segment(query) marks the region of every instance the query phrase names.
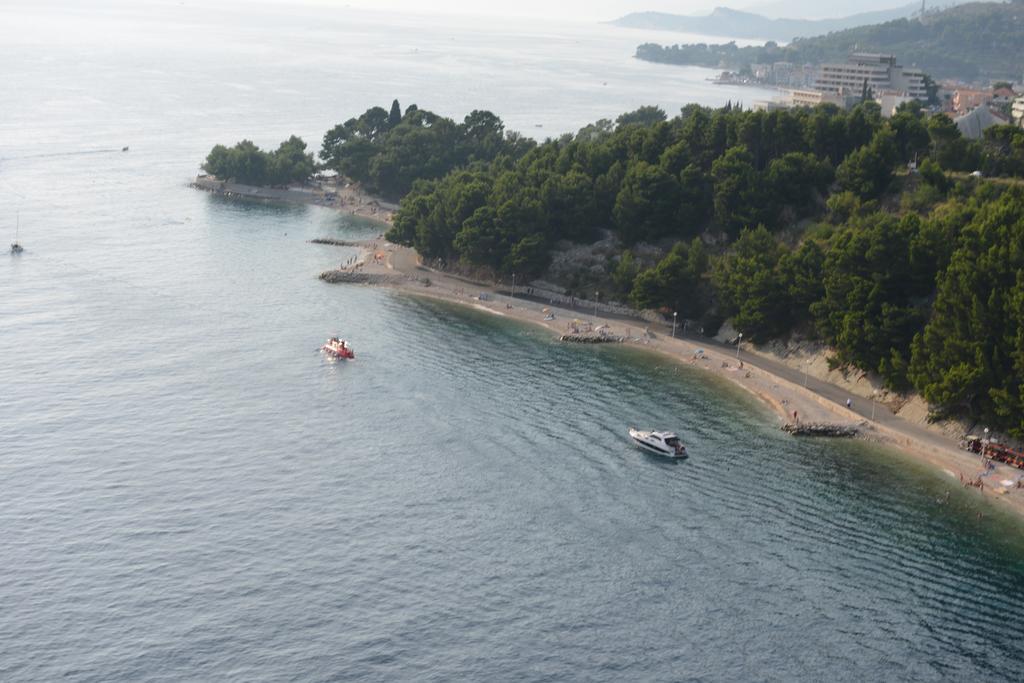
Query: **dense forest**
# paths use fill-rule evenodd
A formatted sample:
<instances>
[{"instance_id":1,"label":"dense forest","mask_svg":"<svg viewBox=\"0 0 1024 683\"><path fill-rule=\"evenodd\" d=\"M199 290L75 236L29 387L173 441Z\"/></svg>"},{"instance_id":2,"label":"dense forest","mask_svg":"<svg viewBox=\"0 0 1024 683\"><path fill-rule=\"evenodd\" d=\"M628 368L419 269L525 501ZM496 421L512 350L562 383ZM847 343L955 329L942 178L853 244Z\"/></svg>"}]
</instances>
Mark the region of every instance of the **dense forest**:
<instances>
[{"instance_id":1,"label":"dense forest","mask_svg":"<svg viewBox=\"0 0 1024 683\"><path fill-rule=\"evenodd\" d=\"M252 185L284 185L307 180L315 171L315 163L312 154L306 152L306 143L296 136L292 136L271 153L263 151L251 141L245 139L230 148L217 144L210 152L202 166L204 171L221 179Z\"/></svg>"},{"instance_id":2,"label":"dense forest","mask_svg":"<svg viewBox=\"0 0 1024 683\"><path fill-rule=\"evenodd\" d=\"M923 67L935 78L957 78L970 81L981 77L1019 79L1024 69L1024 2L1017 0L1009 3L971 3L929 13L924 16L843 30L816 37L797 39L783 47L771 41L763 46L738 47L735 43L674 45L665 47L655 44L644 44L637 48L636 56L641 59L664 63L693 65L743 71L753 63L791 62L797 64L816 64L845 61L851 52L878 52L897 55L903 65Z\"/></svg>"},{"instance_id":3,"label":"dense forest","mask_svg":"<svg viewBox=\"0 0 1024 683\"><path fill-rule=\"evenodd\" d=\"M416 180L442 177L451 171L478 162L488 162L499 156L518 158L537 145L534 141L514 132L505 132L503 121L488 111L473 111L460 123L412 105L403 113L399 102L395 99L389 111L381 107L372 107L360 116L337 125L325 134L320 155L321 163L317 165L301 139L293 135L273 152L264 152L250 140L244 140L231 147L216 144L201 167L204 171L221 179L262 186L306 182L316 171L330 170L362 184L367 190L390 199L399 199L409 192Z\"/></svg>"},{"instance_id":4,"label":"dense forest","mask_svg":"<svg viewBox=\"0 0 1024 683\"><path fill-rule=\"evenodd\" d=\"M965 141L947 116L926 116L916 105L905 105L892 120L882 120L877 105L868 101L848 113L831 106L771 112L689 106L671 120L660 108L647 107L535 146L523 145L467 164L437 178L417 180L403 200L388 239L415 247L425 258L496 275L547 276L552 256L572 243L613 245L600 272L585 268L560 283L576 293L600 289L637 307L675 311L712 331L727 317L746 337L760 342L793 334L830 343L836 364L877 372L893 390L920 390L939 415L973 416L1024 435L1024 190L1013 178L989 181L970 177L967 172L1020 177L1024 171L1024 131L1007 127L990 128L982 142ZM919 172L906 172L906 161L921 159ZM410 158L404 163L434 168L426 160ZM398 155L418 158L419 150L408 149Z\"/></svg>"},{"instance_id":5,"label":"dense forest","mask_svg":"<svg viewBox=\"0 0 1024 683\"><path fill-rule=\"evenodd\" d=\"M512 132L491 112L473 111L460 124L411 105L404 113L396 100L389 111L376 107L325 134L320 164L402 202L388 239L411 246L435 263L500 278L516 272L523 280L544 276L578 295L598 289L611 298L696 321L710 334L728 318L745 337L758 342L793 335L830 344L836 365L876 372L893 390L919 390L938 416L967 416L1024 436L1024 130L1007 126L989 128L980 142L964 139L948 116L925 114L915 102L904 105L887 121L870 100L847 112L833 106L768 112L690 105L671 118L658 107L645 107L539 144ZM249 141L212 150L203 168L216 176L260 184L305 180L315 171L304 142L294 136L273 152L262 152ZM553 259L584 245L600 262L554 269ZM976 169L993 179L972 177Z\"/></svg>"},{"instance_id":6,"label":"dense forest","mask_svg":"<svg viewBox=\"0 0 1024 683\"><path fill-rule=\"evenodd\" d=\"M326 167L363 184L369 189L388 198L396 199L405 196L417 179L441 177L452 170L479 161L489 161L500 155L520 156L536 143L516 133L505 133L503 122L494 114L484 111L473 111L460 123L412 105L403 113L397 99L388 111L380 107L373 107L360 116L337 125L325 134L320 155Z\"/></svg>"}]
</instances>

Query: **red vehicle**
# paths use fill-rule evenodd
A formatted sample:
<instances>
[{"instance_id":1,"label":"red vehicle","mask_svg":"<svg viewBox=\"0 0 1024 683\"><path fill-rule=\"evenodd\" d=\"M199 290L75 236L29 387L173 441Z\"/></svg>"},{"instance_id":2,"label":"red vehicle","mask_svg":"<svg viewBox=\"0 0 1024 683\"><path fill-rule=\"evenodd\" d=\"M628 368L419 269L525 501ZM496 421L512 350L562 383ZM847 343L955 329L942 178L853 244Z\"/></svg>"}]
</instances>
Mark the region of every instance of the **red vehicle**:
<instances>
[{"instance_id":1,"label":"red vehicle","mask_svg":"<svg viewBox=\"0 0 1024 683\"><path fill-rule=\"evenodd\" d=\"M354 352L345 340L335 337L331 337L321 348L322 351L338 359L354 359Z\"/></svg>"}]
</instances>

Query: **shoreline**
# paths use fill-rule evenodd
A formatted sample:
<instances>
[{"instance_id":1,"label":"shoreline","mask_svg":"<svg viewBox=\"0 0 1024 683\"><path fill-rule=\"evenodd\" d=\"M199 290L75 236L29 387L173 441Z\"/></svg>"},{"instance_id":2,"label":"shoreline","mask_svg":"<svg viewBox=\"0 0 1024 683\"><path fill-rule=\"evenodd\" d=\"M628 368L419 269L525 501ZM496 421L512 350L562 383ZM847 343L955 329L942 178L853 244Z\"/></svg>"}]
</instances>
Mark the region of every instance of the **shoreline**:
<instances>
[{"instance_id":1,"label":"shoreline","mask_svg":"<svg viewBox=\"0 0 1024 683\"><path fill-rule=\"evenodd\" d=\"M647 336L644 332L649 324L639 320L613 319L564 308L556 303L545 303L501 293L491 284L472 282L421 266L415 250L379 240L363 243L357 265L332 273L357 274L356 278L333 281L360 282L391 289L399 293L451 303L541 327L557 337L567 332L567 324L576 320L595 329L603 327L609 335L624 337L626 344L711 373L729 381L757 397L776 414L780 428L797 414L799 424L822 423L856 427L859 433L855 438L898 450L901 454L944 472L950 479L949 486L968 486L964 482L976 479L985 483L978 491L986 501L1001 501L1003 509L1013 510L1019 517L1024 517L1024 490L1014 485L1024 477L1023 471L998 462L992 471L986 471L979 456L961 449L954 440L906 421L882 408L876 419L867 418L824 394L842 392L843 388L815 379L810 387L783 375L778 363L771 362L761 354L742 350L738 361L732 349L723 349L710 339L674 338L657 330ZM832 389L822 393L814 390L820 386Z\"/></svg>"},{"instance_id":2,"label":"shoreline","mask_svg":"<svg viewBox=\"0 0 1024 683\"><path fill-rule=\"evenodd\" d=\"M858 428L857 439L892 448L951 477L950 486L965 486L970 481L986 482L978 491L984 500L1000 502L1024 519L1024 488L1016 488L1017 482L1024 481L1024 471L996 462L993 470L986 470L978 455L958 448L958 440L891 414L883 402L876 419L857 412L866 401L862 395L851 411L836 396L854 397L849 388L815 377L809 382L805 373L802 383L792 375L800 372L760 350L744 350L741 368L731 348L725 349L713 339L674 338L658 333L638 337L650 324L639 319L609 318L568 309L554 301L546 304L500 293L494 283L476 282L421 266L417 252L379 239L351 243L360 250L352 265L320 274L326 282L365 284L463 306L542 327L559 337L567 331L563 324L576 319L589 321L593 328L604 327L608 334L624 337L625 342L677 362L693 365L727 380L757 397L776 414L780 428L796 414L798 423L827 423ZM294 189L261 188L223 182L210 176L199 176L191 186L225 196L254 200L315 204L390 225L398 208L363 192L357 185L340 180L310 188ZM546 310L555 314L553 320L545 320Z\"/></svg>"},{"instance_id":3,"label":"shoreline","mask_svg":"<svg viewBox=\"0 0 1024 683\"><path fill-rule=\"evenodd\" d=\"M292 185L284 188L254 186L220 180L213 176L200 174L190 183L191 187L226 197L257 201L302 204L321 206L390 225L399 206L365 192L358 184L339 178L317 181L301 186Z\"/></svg>"}]
</instances>

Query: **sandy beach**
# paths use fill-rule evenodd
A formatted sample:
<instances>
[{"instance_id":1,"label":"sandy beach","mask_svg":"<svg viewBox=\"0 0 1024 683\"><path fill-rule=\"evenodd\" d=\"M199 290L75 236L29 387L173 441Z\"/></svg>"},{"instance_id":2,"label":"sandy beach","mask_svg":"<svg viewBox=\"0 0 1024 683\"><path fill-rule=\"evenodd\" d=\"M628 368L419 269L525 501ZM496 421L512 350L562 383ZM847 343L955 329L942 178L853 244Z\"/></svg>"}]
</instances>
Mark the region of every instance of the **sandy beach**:
<instances>
[{"instance_id":1,"label":"sandy beach","mask_svg":"<svg viewBox=\"0 0 1024 683\"><path fill-rule=\"evenodd\" d=\"M380 240L360 244L361 253L355 264L346 270L376 284L410 294L463 305L511 319L543 327L558 337L571 331L573 321L581 331L602 329L607 335L623 338L623 343L656 353L728 380L763 400L776 413L780 427L788 423L825 423L858 427L859 437L897 450L946 473L951 488L981 481L982 485L971 488L1024 516L1024 490L1016 485L1024 476L1023 471L997 462L987 469L978 455L961 449L956 441L940 432L895 416L881 403L874 405L860 397L853 397L852 409L845 404L850 395L844 388L801 374L800 370L742 348L727 347L713 340L671 337L671 326L651 325L642 321L595 316L593 310L571 309L554 303L527 299L491 285L476 283L421 266L416 251Z\"/></svg>"},{"instance_id":2,"label":"sandy beach","mask_svg":"<svg viewBox=\"0 0 1024 683\"><path fill-rule=\"evenodd\" d=\"M475 282L423 266L416 251L380 239L336 244L360 249L359 255L346 267L321 274L328 282L373 284L405 293L453 303L545 328L558 337L572 331L569 324L578 320L577 330L603 330L606 335L623 338L622 343L653 352L724 378L761 399L776 413L779 425L817 423L857 427L858 437L891 448L943 472L950 480L950 487L969 487L1024 517L1024 489L1017 486L1024 478L1022 471L1001 463L984 464L979 455L960 449L959 440L940 428L905 419L891 411L886 404L869 400L849 387L823 380L764 352L744 346L737 355L735 346L728 347L712 339L671 334L671 326L651 324L641 320L597 315L583 304L571 309L557 303L515 296L491 283ZM192 186L222 195L252 200L307 203L325 206L380 222L383 228L391 224L398 208L364 192L357 185L338 179L304 188L274 189L224 183L210 176L199 176Z\"/></svg>"}]
</instances>

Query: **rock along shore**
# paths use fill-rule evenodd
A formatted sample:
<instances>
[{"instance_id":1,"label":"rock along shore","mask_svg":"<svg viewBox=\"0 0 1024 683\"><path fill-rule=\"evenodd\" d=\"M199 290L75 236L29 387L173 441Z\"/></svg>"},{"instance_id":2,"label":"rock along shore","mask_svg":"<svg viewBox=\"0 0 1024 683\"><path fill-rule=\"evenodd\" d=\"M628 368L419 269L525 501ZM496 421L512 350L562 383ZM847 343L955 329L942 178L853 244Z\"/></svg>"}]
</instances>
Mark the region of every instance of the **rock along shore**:
<instances>
[{"instance_id":1,"label":"rock along shore","mask_svg":"<svg viewBox=\"0 0 1024 683\"><path fill-rule=\"evenodd\" d=\"M332 284L360 284L377 285L390 284L397 280L402 280L400 276L385 274L364 272L360 270L339 269L325 271L320 274L319 279Z\"/></svg>"},{"instance_id":2,"label":"rock along shore","mask_svg":"<svg viewBox=\"0 0 1024 683\"><path fill-rule=\"evenodd\" d=\"M340 178L315 181L306 184L283 187L261 187L226 181L209 175L201 174L191 183L191 187L227 197L258 201L318 205L388 224L392 223L399 206L364 192L359 185Z\"/></svg>"},{"instance_id":3,"label":"rock along shore","mask_svg":"<svg viewBox=\"0 0 1024 683\"><path fill-rule=\"evenodd\" d=\"M620 336L607 334L593 333L571 333L560 335L559 341L571 343L589 344L622 343L626 340Z\"/></svg>"},{"instance_id":4,"label":"rock along shore","mask_svg":"<svg viewBox=\"0 0 1024 683\"><path fill-rule=\"evenodd\" d=\"M859 432L859 428L855 425L830 423L788 423L782 426L782 430L795 436L845 437L850 438L858 436Z\"/></svg>"}]
</instances>

